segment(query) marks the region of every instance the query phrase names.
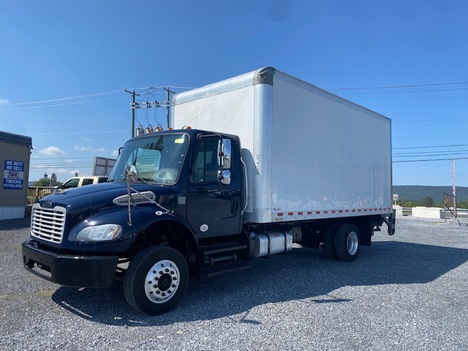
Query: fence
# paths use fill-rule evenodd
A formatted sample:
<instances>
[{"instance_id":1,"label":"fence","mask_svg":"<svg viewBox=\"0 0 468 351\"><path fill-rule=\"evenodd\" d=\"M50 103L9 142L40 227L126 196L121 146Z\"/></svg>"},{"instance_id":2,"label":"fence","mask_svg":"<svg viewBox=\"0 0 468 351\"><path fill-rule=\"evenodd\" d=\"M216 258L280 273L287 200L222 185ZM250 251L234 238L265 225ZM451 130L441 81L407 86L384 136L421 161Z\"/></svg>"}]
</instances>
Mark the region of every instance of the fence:
<instances>
[{"instance_id":1,"label":"fence","mask_svg":"<svg viewBox=\"0 0 468 351\"><path fill-rule=\"evenodd\" d=\"M55 188L40 186L29 186L28 189L27 202L27 206L30 207L33 205L35 201L45 196L56 192L58 190Z\"/></svg>"}]
</instances>

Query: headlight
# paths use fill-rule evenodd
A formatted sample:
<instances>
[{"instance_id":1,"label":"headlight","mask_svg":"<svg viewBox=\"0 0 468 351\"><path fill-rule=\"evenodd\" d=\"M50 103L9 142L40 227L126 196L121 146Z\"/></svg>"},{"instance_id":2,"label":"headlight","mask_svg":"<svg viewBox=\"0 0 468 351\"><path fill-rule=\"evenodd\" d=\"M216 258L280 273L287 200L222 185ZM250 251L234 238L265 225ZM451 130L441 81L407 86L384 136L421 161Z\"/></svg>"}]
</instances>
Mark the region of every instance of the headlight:
<instances>
[{"instance_id":1,"label":"headlight","mask_svg":"<svg viewBox=\"0 0 468 351\"><path fill-rule=\"evenodd\" d=\"M107 224L105 225L92 226L82 229L76 236L76 241L106 241L113 240L119 237L122 231L122 226L115 224Z\"/></svg>"}]
</instances>

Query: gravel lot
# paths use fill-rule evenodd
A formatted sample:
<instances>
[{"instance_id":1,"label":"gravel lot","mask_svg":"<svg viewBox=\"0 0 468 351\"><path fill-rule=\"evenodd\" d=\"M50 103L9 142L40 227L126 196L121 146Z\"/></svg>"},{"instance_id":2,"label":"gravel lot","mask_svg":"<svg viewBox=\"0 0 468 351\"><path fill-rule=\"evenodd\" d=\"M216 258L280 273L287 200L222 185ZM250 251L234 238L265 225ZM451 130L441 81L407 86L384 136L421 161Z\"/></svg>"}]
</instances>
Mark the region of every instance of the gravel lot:
<instances>
[{"instance_id":1,"label":"gravel lot","mask_svg":"<svg viewBox=\"0 0 468 351\"><path fill-rule=\"evenodd\" d=\"M403 217L398 219L396 236L389 237L385 232L376 234L372 247L363 247L357 261L350 263L328 260L320 250L296 249L286 255L279 255L254 261L252 269L200 281L192 280L181 307L166 315L149 317L134 312L124 300L121 284L116 282L110 289L82 289L63 287L47 282L27 272L22 265L21 242L28 238L28 220L0 221L0 261L2 269L0 291L0 350L9 350L275 350L468 350L468 219L460 226L455 221L429 220Z\"/></svg>"}]
</instances>

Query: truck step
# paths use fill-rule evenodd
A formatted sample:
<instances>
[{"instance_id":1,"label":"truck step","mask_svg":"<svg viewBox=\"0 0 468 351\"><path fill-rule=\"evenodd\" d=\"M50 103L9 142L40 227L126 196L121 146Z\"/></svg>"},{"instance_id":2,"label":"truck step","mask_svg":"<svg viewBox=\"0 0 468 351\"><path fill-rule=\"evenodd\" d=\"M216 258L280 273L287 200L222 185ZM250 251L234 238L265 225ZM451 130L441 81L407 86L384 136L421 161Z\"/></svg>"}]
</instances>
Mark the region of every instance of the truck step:
<instances>
[{"instance_id":1,"label":"truck step","mask_svg":"<svg viewBox=\"0 0 468 351\"><path fill-rule=\"evenodd\" d=\"M241 250L247 249L248 246L245 244L244 244L236 242L232 243L226 243L209 245L201 246L199 247L200 251L201 252L205 255L210 255L223 253L228 252L233 252Z\"/></svg>"},{"instance_id":2,"label":"truck step","mask_svg":"<svg viewBox=\"0 0 468 351\"><path fill-rule=\"evenodd\" d=\"M219 275L236 271L243 270L250 268L252 266L248 263L246 262L242 262L236 261L238 262L232 262L221 265L216 266L212 266L204 268L201 269L201 276L204 277L213 277Z\"/></svg>"}]
</instances>

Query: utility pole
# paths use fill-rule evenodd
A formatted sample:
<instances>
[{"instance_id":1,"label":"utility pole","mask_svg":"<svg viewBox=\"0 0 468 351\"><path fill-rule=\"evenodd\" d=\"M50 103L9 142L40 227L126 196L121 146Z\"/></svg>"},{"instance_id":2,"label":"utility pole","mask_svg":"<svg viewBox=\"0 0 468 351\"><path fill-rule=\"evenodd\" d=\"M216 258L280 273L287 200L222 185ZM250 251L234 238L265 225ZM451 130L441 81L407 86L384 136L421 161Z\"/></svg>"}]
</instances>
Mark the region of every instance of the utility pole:
<instances>
[{"instance_id":1,"label":"utility pole","mask_svg":"<svg viewBox=\"0 0 468 351\"><path fill-rule=\"evenodd\" d=\"M174 94L175 92L170 90L170 89L168 86L167 88L165 87L164 89L167 93L167 128L170 128L170 109L171 103L170 94L172 93Z\"/></svg>"},{"instance_id":2,"label":"utility pole","mask_svg":"<svg viewBox=\"0 0 468 351\"><path fill-rule=\"evenodd\" d=\"M169 87L162 88L166 91L166 96L167 100L159 101L136 102L136 96L141 96L134 91L136 90L130 91L125 89L126 92L132 95L132 101L131 105L132 113L132 138L134 137L135 129L135 110L142 108L153 108L166 107L167 109L166 118L167 128L171 127L170 126L170 112L171 100L170 102L171 93L175 95L175 91L171 91ZM150 89L157 89L155 88L147 88Z\"/></svg>"},{"instance_id":3,"label":"utility pole","mask_svg":"<svg viewBox=\"0 0 468 351\"><path fill-rule=\"evenodd\" d=\"M135 118L136 100L136 96L141 96L134 91L136 90L130 91L126 89L124 91L132 95L132 102L131 106L132 114L132 127L131 125L132 131L131 136L134 137L135 129Z\"/></svg>"},{"instance_id":4,"label":"utility pole","mask_svg":"<svg viewBox=\"0 0 468 351\"><path fill-rule=\"evenodd\" d=\"M457 218L457 201L456 194L455 175L455 160L452 160L452 185L453 203L453 209L454 217Z\"/></svg>"}]
</instances>

